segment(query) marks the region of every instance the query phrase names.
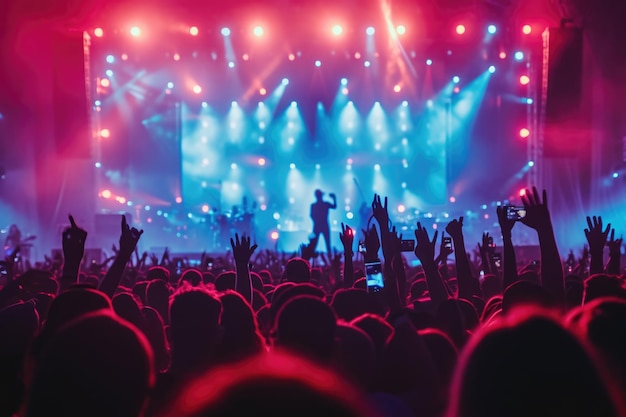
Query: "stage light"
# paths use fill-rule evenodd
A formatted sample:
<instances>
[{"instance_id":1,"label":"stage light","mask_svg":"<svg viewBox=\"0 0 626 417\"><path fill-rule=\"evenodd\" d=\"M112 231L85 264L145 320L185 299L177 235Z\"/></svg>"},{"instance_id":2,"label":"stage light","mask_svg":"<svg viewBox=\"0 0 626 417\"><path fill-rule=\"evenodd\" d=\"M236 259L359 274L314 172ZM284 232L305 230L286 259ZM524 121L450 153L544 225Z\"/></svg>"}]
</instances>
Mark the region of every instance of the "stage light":
<instances>
[{"instance_id":1,"label":"stage light","mask_svg":"<svg viewBox=\"0 0 626 417\"><path fill-rule=\"evenodd\" d=\"M492 24L488 26L487 31L490 34L495 34L497 31L497 27L494 25Z\"/></svg>"},{"instance_id":2,"label":"stage light","mask_svg":"<svg viewBox=\"0 0 626 417\"><path fill-rule=\"evenodd\" d=\"M340 82L342 86L346 86L348 83L348 82L347 78L342 78Z\"/></svg>"},{"instance_id":3,"label":"stage light","mask_svg":"<svg viewBox=\"0 0 626 417\"><path fill-rule=\"evenodd\" d=\"M321 169L321 165L319 164L315 164L315 168L316 170L320 170Z\"/></svg>"},{"instance_id":4,"label":"stage light","mask_svg":"<svg viewBox=\"0 0 626 417\"><path fill-rule=\"evenodd\" d=\"M491 74L495 73L496 69L497 68L493 65L491 65L488 70Z\"/></svg>"},{"instance_id":5,"label":"stage light","mask_svg":"<svg viewBox=\"0 0 626 417\"><path fill-rule=\"evenodd\" d=\"M341 91L343 95L348 95L349 93L349 92L348 88L343 88Z\"/></svg>"},{"instance_id":6,"label":"stage light","mask_svg":"<svg viewBox=\"0 0 626 417\"><path fill-rule=\"evenodd\" d=\"M526 190L527 189L524 188L520 189L519 194L520 197L522 197L526 195Z\"/></svg>"},{"instance_id":7,"label":"stage light","mask_svg":"<svg viewBox=\"0 0 626 417\"><path fill-rule=\"evenodd\" d=\"M451 203L455 203L456 201L456 197L452 196L449 198L449 202Z\"/></svg>"},{"instance_id":8,"label":"stage light","mask_svg":"<svg viewBox=\"0 0 626 417\"><path fill-rule=\"evenodd\" d=\"M396 33L399 35L404 35L406 32L406 27L403 25L398 25L396 28Z\"/></svg>"},{"instance_id":9,"label":"stage light","mask_svg":"<svg viewBox=\"0 0 626 417\"><path fill-rule=\"evenodd\" d=\"M294 170L296 167L295 163L290 163L289 167L290 167L291 170Z\"/></svg>"},{"instance_id":10,"label":"stage light","mask_svg":"<svg viewBox=\"0 0 626 417\"><path fill-rule=\"evenodd\" d=\"M242 55L242 59L245 61L248 61L249 59L249 54L245 53Z\"/></svg>"},{"instance_id":11,"label":"stage light","mask_svg":"<svg viewBox=\"0 0 626 417\"><path fill-rule=\"evenodd\" d=\"M178 196L175 198L175 202L179 204L183 203L182 202L182 197Z\"/></svg>"},{"instance_id":12,"label":"stage light","mask_svg":"<svg viewBox=\"0 0 626 417\"><path fill-rule=\"evenodd\" d=\"M113 71L109 69L105 71L105 73L107 76L108 77L112 77L113 75Z\"/></svg>"},{"instance_id":13,"label":"stage light","mask_svg":"<svg viewBox=\"0 0 626 417\"><path fill-rule=\"evenodd\" d=\"M290 104L291 107L293 108L297 107L297 103L296 101L292 101Z\"/></svg>"},{"instance_id":14,"label":"stage light","mask_svg":"<svg viewBox=\"0 0 626 417\"><path fill-rule=\"evenodd\" d=\"M106 189L101 192L101 196L106 199L107 199L111 198L112 194L110 190Z\"/></svg>"},{"instance_id":15,"label":"stage light","mask_svg":"<svg viewBox=\"0 0 626 417\"><path fill-rule=\"evenodd\" d=\"M228 63L228 67L232 69L233 68L235 67L235 63L232 61L231 61Z\"/></svg>"},{"instance_id":16,"label":"stage light","mask_svg":"<svg viewBox=\"0 0 626 417\"><path fill-rule=\"evenodd\" d=\"M521 85L528 85L530 82L530 78L526 75L522 75L519 80Z\"/></svg>"},{"instance_id":17,"label":"stage light","mask_svg":"<svg viewBox=\"0 0 626 417\"><path fill-rule=\"evenodd\" d=\"M172 89L174 86L173 82L168 82L167 84L167 88L170 89Z\"/></svg>"},{"instance_id":18,"label":"stage light","mask_svg":"<svg viewBox=\"0 0 626 417\"><path fill-rule=\"evenodd\" d=\"M527 24L523 26L522 29L523 34L528 35L532 32L532 26Z\"/></svg>"},{"instance_id":19,"label":"stage light","mask_svg":"<svg viewBox=\"0 0 626 417\"><path fill-rule=\"evenodd\" d=\"M264 31L263 27L259 26L255 26L253 29L253 32L254 36L259 37L263 36L264 32Z\"/></svg>"},{"instance_id":20,"label":"stage light","mask_svg":"<svg viewBox=\"0 0 626 417\"><path fill-rule=\"evenodd\" d=\"M233 162L230 167L231 167L231 170L236 170L237 168L237 164Z\"/></svg>"},{"instance_id":21,"label":"stage light","mask_svg":"<svg viewBox=\"0 0 626 417\"><path fill-rule=\"evenodd\" d=\"M193 92L196 94L200 94L202 92L202 88L198 85L195 85L193 88Z\"/></svg>"},{"instance_id":22,"label":"stage light","mask_svg":"<svg viewBox=\"0 0 626 417\"><path fill-rule=\"evenodd\" d=\"M110 130L105 128L100 130L100 137L105 138L109 138L110 136Z\"/></svg>"},{"instance_id":23,"label":"stage light","mask_svg":"<svg viewBox=\"0 0 626 417\"><path fill-rule=\"evenodd\" d=\"M361 58L361 54L360 52L356 52L355 51L354 58L358 60L359 59Z\"/></svg>"},{"instance_id":24,"label":"stage light","mask_svg":"<svg viewBox=\"0 0 626 417\"><path fill-rule=\"evenodd\" d=\"M349 210L346 214L346 218L350 220L354 218L354 214L350 211Z\"/></svg>"},{"instance_id":25,"label":"stage light","mask_svg":"<svg viewBox=\"0 0 626 417\"><path fill-rule=\"evenodd\" d=\"M232 101L231 103L231 107L238 107L238 105L237 101Z\"/></svg>"},{"instance_id":26,"label":"stage light","mask_svg":"<svg viewBox=\"0 0 626 417\"><path fill-rule=\"evenodd\" d=\"M353 143L353 138L351 137L347 137L346 140L346 144L348 145L352 145Z\"/></svg>"},{"instance_id":27,"label":"stage light","mask_svg":"<svg viewBox=\"0 0 626 417\"><path fill-rule=\"evenodd\" d=\"M210 208L209 207L207 204L203 204L201 209L203 213L208 213Z\"/></svg>"},{"instance_id":28,"label":"stage light","mask_svg":"<svg viewBox=\"0 0 626 417\"><path fill-rule=\"evenodd\" d=\"M529 129L525 128L521 128L523 129L520 129L519 134L521 138L528 138L530 136L530 132Z\"/></svg>"},{"instance_id":29,"label":"stage light","mask_svg":"<svg viewBox=\"0 0 626 417\"><path fill-rule=\"evenodd\" d=\"M466 27L462 24L458 24L460 25L457 25L455 30L458 35L463 35L466 31Z\"/></svg>"},{"instance_id":30,"label":"stage light","mask_svg":"<svg viewBox=\"0 0 626 417\"><path fill-rule=\"evenodd\" d=\"M126 199L123 197L119 196L116 198L116 202L117 200L120 204L124 204L126 203Z\"/></svg>"},{"instance_id":31,"label":"stage light","mask_svg":"<svg viewBox=\"0 0 626 417\"><path fill-rule=\"evenodd\" d=\"M94 31L94 36L97 37L102 37L104 33L102 28L95 28Z\"/></svg>"},{"instance_id":32,"label":"stage light","mask_svg":"<svg viewBox=\"0 0 626 417\"><path fill-rule=\"evenodd\" d=\"M399 93L401 90L402 89L400 85L398 84L396 84L393 88L394 92Z\"/></svg>"},{"instance_id":33,"label":"stage light","mask_svg":"<svg viewBox=\"0 0 626 417\"><path fill-rule=\"evenodd\" d=\"M99 162L96 162L95 165L96 168L101 168L102 166L103 165Z\"/></svg>"},{"instance_id":34,"label":"stage light","mask_svg":"<svg viewBox=\"0 0 626 417\"><path fill-rule=\"evenodd\" d=\"M94 103L95 106L101 106L102 102L101 104L101 100L95 100Z\"/></svg>"},{"instance_id":35,"label":"stage light","mask_svg":"<svg viewBox=\"0 0 626 417\"><path fill-rule=\"evenodd\" d=\"M283 86L284 85L285 86L289 84L289 80L287 78L283 78L281 82Z\"/></svg>"},{"instance_id":36,"label":"stage light","mask_svg":"<svg viewBox=\"0 0 626 417\"><path fill-rule=\"evenodd\" d=\"M278 240L279 236L279 233L276 231L272 231L270 235L271 239L274 240Z\"/></svg>"},{"instance_id":37,"label":"stage light","mask_svg":"<svg viewBox=\"0 0 626 417\"><path fill-rule=\"evenodd\" d=\"M225 37L226 37L230 36L231 32L229 28L227 27L225 27L221 29L221 34Z\"/></svg>"},{"instance_id":38,"label":"stage light","mask_svg":"<svg viewBox=\"0 0 626 417\"><path fill-rule=\"evenodd\" d=\"M499 58L502 59L506 59L507 55L506 52L503 51L499 53Z\"/></svg>"},{"instance_id":39,"label":"stage light","mask_svg":"<svg viewBox=\"0 0 626 417\"><path fill-rule=\"evenodd\" d=\"M135 26L133 26L132 28L131 26L130 32L131 36L135 37L139 37L141 34L141 30L139 27Z\"/></svg>"},{"instance_id":40,"label":"stage light","mask_svg":"<svg viewBox=\"0 0 626 417\"><path fill-rule=\"evenodd\" d=\"M266 162L267 161L263 158L259 158L258 161L257 160L259 166L265 166Z\"/></svg>"},{"instance_id":41,"label":"stage light","mask_svg":"<svg viewBox=\"0 0 626 417\"><path fill-rule=\"evenodd\" d=\"M288 56L289 61L294 61L295 59L295 55L292 53L291 52Z\"/></svg>"},{"instance_id":42,"label":"stage light","mask_svg":"<svg viewBox=\"0 0 626 417\"><path fill-rule=\"evenodd\" d=\"M431 66L433 63L434 62L430 59L428 59L427 58L426 63L427 66Z\"/></svg>"},{"instance_id":43,"label":"stage light","mask_svg":"<svg viewBox=\"0 0 626 417\"><path fill-rule=\"evenodd\" d=\"M365 62L364 60L364 65L366 68L370 67L371 64L370 61L366 60Z\"/></svg>"},{"instance_id":44,"label":"stage light","mask_svg":"<svg viewBox=\"0 0 626 417\"><path fill-rule=\"evenodd\" d=\"M128 55L125 53L124 52L121 56L121 59L124 61L128 60Z\"/></svg>"},{"instance_id":45,"label":"stage light","mask_svg":"<svg viewBox=\"0 0 626 417\"><path fill-rule=\"evenodd\" d=\"M375 31L375 28L371 26L366 29L366 34L370 36L374 35Z\"/></svg>"},{"instance_id":46,"label":"stage light","mask_svg":"<svg viewBox=\"0 0 626 417\"><path fill-rule=\"evenodd\" d=\"M405 100L400 104L404 107L408 107L408 102L409 101Z\"/></svg>"},{"instance_id":47,"label":"stage light","mask_svg":"<svg viewBox=\"0 0 626 417\"><path fill-rule=\"evenodd\" d=\"M317 67L321 67L321 62L320 60L316 60L315 62L315 66Z\"/></svg>"},{"instance_id":48,"label":"stage light","mask_svg":"<svg viewBox=\"0 0 626 417\"><path fill-rule=\"evenodd\" d=\"M180 54L176 53L173 56L174 61L179 61L181 58Z\"/></svg>"},{"instance_id":49,"label":"stage light","mask_svg":"<svg viewBox=\"0 0 626 417\"><path fill-rule=\"evenodd\" d=\"M535 165L534 160L533 162L532 160L528 162L528 166L531 167L533 167Z\"/></svg>"},{"instance_id":50,"label":"stage light","mask_svg":"<svg viewBox=\"0 0 626 417\"><path fill-rule=\"evenodd\" d=\"M190 26L189 32L191 36L197 36L199 34L199 30L198 27L194 26L192 26L191 28Z\"/></svg>"},{"instance_id":51,"label":"stage light","mask_svg":"<svg viewBox=\"0 0 626 417\"><path fill-rule=\"evenodd\" d=\"M338 36L342 34L343 30L343 29L341 25L335 25L332 27L332 31L333 35Z\"/></svg>"},{"instance_id":52,"label":"stage light","mask_svg":"<svg viewBox=\"0 0 626 417\"><path fill-rule=\"evenodd\" d=\"M460 77L458 76L454 76L452 80L455 84L458 84L460 81Z\"/></svg>"},{"instance_id":53,"label":"stage light","mask_svg":"<svg viewBox=\"0 0 626 417\"><path fill-rule=\"evenodd\" d=\"M266 95L267 91L265 88L260 88L259 90L259 94L263 96Z\"/></svg>"},{"instance_id":54,"label":"stage light","mask_svg":"<svg viewBox=\"0 0 626 417\"><path fill-rule=\"evenodd\" d=\"M614 172L612 175L612 176L614 179L619 177L619 173L618 172Z\"/></svg>"},{"instance_id":55,"label":"stage light","mask_svg":"<svg viewBox=\"0 0 626 417\"><path fill-rule=\"evenodd\" d=\"M376 171L380 171L380 164L375 164L374 166L374 170Z\"/></svg>"},{"instance_id":56,"label":"stage light","mask_svg":"<svg viewBox=\"0 0 626 417\"><path fill-rule=\"evenodd\" d=\"M204 101L201 103L202 107L202 108L206 108L208 107L208 103Z\"/></svg>"},{"instance_id":57,"label":"stage light","mask_svg":"<svg viewBox=\"0 0 626 417\"><path fill-rule=\"evenodd\" d=\"M397 207L397 211L400 213L404 213L406 211L406 207L402 204L399 204Z\"/></svg>"},{"instance_id":58,"label":"stage light","mask_svg":"<svg viewBox=\"0 0 626 417\"><path fill-rule=\"evenodd\" d=\"M112 64L115 62L115 57L112 55L107 55L106 60L107 63Z\"/></svg>"},{"instance_id":59,"label":"stage light","mask_svg":"<svg viewBox=\"0 0 626 417\"><path fill-rule=\"evenodd\" d=\"M532 98L527 98L526 101L526 103L530 105L534 103L532 102L534 102Z\"/></svg>"}]
</instances>

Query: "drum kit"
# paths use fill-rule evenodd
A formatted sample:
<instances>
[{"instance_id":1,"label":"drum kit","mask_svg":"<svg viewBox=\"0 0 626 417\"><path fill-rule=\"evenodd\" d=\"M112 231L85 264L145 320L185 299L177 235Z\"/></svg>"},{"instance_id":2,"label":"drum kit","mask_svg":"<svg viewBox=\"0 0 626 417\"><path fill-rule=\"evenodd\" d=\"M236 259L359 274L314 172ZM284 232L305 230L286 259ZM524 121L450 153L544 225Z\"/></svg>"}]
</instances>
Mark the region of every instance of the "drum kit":
<instances>
[{"instance_id":1,"label":"drum kit","mask_svg":"<svg viewBox=\"0 0 626 417\"><path fill-rule=\"evenodd\" d=\"M216 248L230 248L230 239L236 233L240 236L245 235L254 238L255 220L255 215L254 211L257 205L253 204L251 208L245 206L233 206L232 210L228 211L213 211L208 215L207 222L210 226L213 246Z\"/></svg>"}]
</instances>

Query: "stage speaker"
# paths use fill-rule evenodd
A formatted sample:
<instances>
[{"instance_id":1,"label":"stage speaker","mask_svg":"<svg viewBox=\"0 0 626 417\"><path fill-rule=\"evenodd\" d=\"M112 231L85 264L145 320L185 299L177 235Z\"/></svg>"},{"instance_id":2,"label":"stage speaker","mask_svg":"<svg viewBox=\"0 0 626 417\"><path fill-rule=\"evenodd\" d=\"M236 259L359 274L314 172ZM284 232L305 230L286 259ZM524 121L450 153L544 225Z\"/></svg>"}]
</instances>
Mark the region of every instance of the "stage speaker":
<instances>
[{"instance_id":1,"label":"stage speaker","mask_svg":"<svg viewBox=\"0 0 626 417\"><path fill-rule=\"evenodd\" d=\"M61 158L72 159L90 159L92 135L90 124L89 73L89 37L81 31L76 32L60 33L55 34L52 39L52 99L54 122L54 133L57 156Z\"/></svg>"},{"instance_id":2,"label":"stage speaker","mask_svg":"<svg viewBox=\"0 0 626 417\"><path fill-rule=\"evenodd\" d=\"M544 100L544 143L543 148L544 156L552 158L580 156L588 135L588 128L581 113L583 45L582 28L562 26L557 28L547 28L543 35L543 74L542 93Z\"/></svg>"}]
</instances>

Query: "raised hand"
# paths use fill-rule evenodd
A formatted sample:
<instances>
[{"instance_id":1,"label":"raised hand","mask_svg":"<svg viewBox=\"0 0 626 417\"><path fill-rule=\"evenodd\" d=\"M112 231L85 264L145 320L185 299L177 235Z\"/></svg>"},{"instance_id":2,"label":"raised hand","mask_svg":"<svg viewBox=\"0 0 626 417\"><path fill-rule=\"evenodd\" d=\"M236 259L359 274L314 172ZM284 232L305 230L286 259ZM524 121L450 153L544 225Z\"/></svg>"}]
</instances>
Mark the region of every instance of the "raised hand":
<instances>
[{"instance_id":1,"label":"raised hand","mask_svg":"<svg viewBox=\"0 0 626 417\"><path fill-rule=\"evenodd\" d=\"M233 254L234 258L237 263L248 263L252 255L258 246L255 244L251 246L251 241L250 237L243 235L240 240L238 233L235 234L235 239L230 239L231 246L233 250Z\"/></svg>"},{"instance_id":2,"label":"raised hand","mask_svg":"<svg viewBox=\"0 0 626 417\"><path fill-rule=\"evenodd\" d=\"M508 218L507 214L507 210L505 206L499 206L496 208L498 220L502 234L504 238L510 238L511 236L512 230L516 222L516 221Z\"/></svg>"},{"instance_id":3,"label":"raised hand","mask_svg":"<svg viewBox=\"0 0 626 417\"><path fill-rule=\"evenodd\" d=\"M619 256L621 253L621 249L623 241L623 238L615 239L615 229L611 229L611 232L608 240L605 245L609 248L609 253L613 255L614 254Z\"/></svg>"},{"instance_id":4,"label":"raised hand","mask_svg":"<svg viewBox=\"0 0 626 417\"><path fill-rule=\"evenodd\" d=\"M84 254L84 249L87 236L87 232L83 228L78 227L72 215L69 215L70 226L64 230L62 237L62 245L65 264L69 264L78 271L79 266Z\"/></svg>"},{"instance_id":5,"label":"raised hand","mask_svg":"<svg viewBox=\"0 0 626 417\"><path fill-rule=\"evenodd\" d=\"M377 230L374 224L369 230L362 229L362 233L364 234L364 242L366 249L365 260L378 259L378 252L380 248L380 242Z\"/></svg>"},{"instance_id":6,"label":"raised hand","mask_svg":"<svg viewBox=\"0 0 626 417\"><path fill-rule=\"evenodd\" d=\"M610 222L603 231L603 224L601 216L591 218L589 215L586 219L589 227L584 229L585 235L589 245L590 251L592 255L602 253L607 241L608 235L611 228Z\"/></svg>"},{"instance_id":7,"label":"raised hand","mask_svg":"<svg viewBox=\"0 0 626 417\"><path fill-rule=\"evenodd\" d=\"M143 230L139 230L134 227L131 228L127 223L126 219L124 215L122 215L121 228L121 233L119 242L120 246L119 250L122 255L130 257L135 249L136 246L140 238L143 233Z\"/></svg>"},{"instance_id":8,"label":"raised hand","mask_svg":"<svg viewBox=\"0 0 626 417\"><path fill-rule=\"evenodd\" d=\"M462 238L463 236L462 232L463 220L463 216L461 216L458 220L454 219L450 222L448 224L445 229L446 232L456 241Z\"/></svg>"},{"instance_id":9,"label":"raised hand","mask_svg":"<svg viewBox=\"0 0 626 417\"><path fill-rule=\"evenodd\" d=\"M301 257L304 259L309 260L317 256L315 250L317 246L318 238L314 238L310 240L308 244L302 244L300 245L300 249Z\"/></svg>"},{"instance_id":10,"label":"raised hand","mask_svg":"<svg viewBox=\"0 0 626 417\"><path fill-rule=\"evenodd\" d=\"M492 246L490 245L493 241L490 237L489 232L484 232L482 235L482 246L479 242L478 244L478 248L481 255L482 256L487 255L494 251Z\"/></svg>"},{"instance_id":11,"label":"raised hand","mask_svg":"<svg viewBox=\"0 0 626 417\"><path fill-rule=\"evenodd\" d=\"M526 215L520 222L537 231L545 231L550 230L551 232L552 225L548 208L547 197L547 191L543 189L542 198L540 198L539 193L536 187L532 187L532 191L527 189L522 197L522 202L526 210Z\"/></svg>"},{"instance_id":12,"label":"raised hand","mask_svg":"<svg viewBox=\"0 0 626 417\"><path fill-rule=\"evenodd\" d=\"M401 252L402 233L397 232L396 227L397 226L393 226L390 232L389 239L388 237L389 244L391 251L392 256L396 256L400 254Z\"/></svg>"},{"instance_id":13,"label":"raised hand","mask_svg":"<svg viewBox=\"0 0 626 417\"><path fill-rule=\"evenodd\" d=\"M340 239L344 249L344 255L346 258L350 256L351 257L353 253L354 232L353 229L343 223L341 223L342 232L340 232Z\"/></svg>"},{"instance_id":14,"label":"raised hand","mask_svg":"<svg viewBox=\"0 0 626 417\"><path fill-rule=\"evenodd\" d=\"M416 246L414 252L417 258L423 263L430 262L434 262L435 254L435 246L438 234L438 231L435 231L432 241L429 238L427 229L418 222L417 224L417 228L415 231L416 242Z\"/></svg>"},{"instance_id":15,"label":"raised hand","mask_svg":"<svg viewBox=\"0 0 626 417\"><path fill-rule=\"evenodd\" d=\"M388 230L389 226L388 203L387 197L384 198L384 203L382 203L380 195L375 194L372 204L372 212L374 217L379 225L381 229L381 233Z\"/></svg>"}]
</instances>

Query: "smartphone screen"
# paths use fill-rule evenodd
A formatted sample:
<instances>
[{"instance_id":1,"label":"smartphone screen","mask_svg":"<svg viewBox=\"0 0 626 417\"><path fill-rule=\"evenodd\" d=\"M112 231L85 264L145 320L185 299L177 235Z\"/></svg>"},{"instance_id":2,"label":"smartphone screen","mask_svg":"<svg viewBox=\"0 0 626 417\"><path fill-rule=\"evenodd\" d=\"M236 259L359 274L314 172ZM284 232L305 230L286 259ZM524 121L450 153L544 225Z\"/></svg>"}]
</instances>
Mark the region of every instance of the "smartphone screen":
<instances>
[{"instance_id":1,"label":"smartphone screen","mask_svg":"<svg viewBox=\"0 0 626 417\"><path fill-rule=\"evenodd\" d=\"M368 263L365 264L367 287L369 292L379 292L384 286L384 282L382 272L382 267L380 261Z\"/></svg>"},{"instance_id":2,"label":"smartphone screen","mask_svg":"<svg viewBox=\"0 0 626 417\"><path fill-rule=\"evenodd\" d=\"M506 209L507 219L512 220L518 221L524 218L526 214L526 209L523 207L507 206Z\"/></svg>"},{"instance_id":3,"label":"smartphone screen","mask_svg":"<svg viewBox=\"0 0 626 417\"><path fill-rule=\"evenodd\" d=\"M444 247L451 250L452 248L452 241L451 237L444 237L443 239Z\"/></svg>"}]
</instances>

